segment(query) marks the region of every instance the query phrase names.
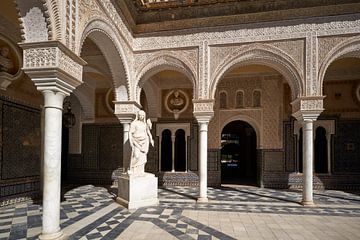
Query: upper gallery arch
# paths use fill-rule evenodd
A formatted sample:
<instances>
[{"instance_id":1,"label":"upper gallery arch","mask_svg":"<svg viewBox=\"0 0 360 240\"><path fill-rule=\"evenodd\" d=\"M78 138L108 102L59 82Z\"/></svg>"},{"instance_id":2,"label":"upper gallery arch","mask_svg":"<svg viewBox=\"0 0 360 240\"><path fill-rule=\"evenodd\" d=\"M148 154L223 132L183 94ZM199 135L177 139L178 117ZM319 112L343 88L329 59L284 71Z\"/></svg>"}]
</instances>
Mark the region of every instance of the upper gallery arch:
<instances>
[{"instance_id":1,"label":"upper gallery arch","mask_svg":"<svg viewBox=\"0 0 360 240\"><path fill-rule=\"evenodd\" d=\"M128 55L129 53L124 49L124 45L116 31L113 27L101 19L94 19L85 26L84 32L82 32L80 44L78 48L80 52L86 38L90 38L99 48L103 54L109 66L112 76L113 84L115 91L115 96L116 100L123 99L123 87L126 86L127 91L127 95L128 100L132 99L129 75L129 66L130 64L128 59L132 57Z\"/></svg>"},{"instance_id":2,"label":"upper gallery arch","mask_svg":"<svg viewBox=\"0 0 360 240\"><path fill-rule=\"evenodd\" d=\"M253 44L251 45L241 46L235 51L230 53L222 60L218 66L215 66L215 70L210 79L210 97L214 99L217 85L223 76L228 72L237 67L255 64L268 66L276 70L281 74L282 74L289 84L291 89L293 99L304 94L303 72L299 68L294 60L288 55L279 49L275 47L265 44Z\"/></svg>"}]
</instances>

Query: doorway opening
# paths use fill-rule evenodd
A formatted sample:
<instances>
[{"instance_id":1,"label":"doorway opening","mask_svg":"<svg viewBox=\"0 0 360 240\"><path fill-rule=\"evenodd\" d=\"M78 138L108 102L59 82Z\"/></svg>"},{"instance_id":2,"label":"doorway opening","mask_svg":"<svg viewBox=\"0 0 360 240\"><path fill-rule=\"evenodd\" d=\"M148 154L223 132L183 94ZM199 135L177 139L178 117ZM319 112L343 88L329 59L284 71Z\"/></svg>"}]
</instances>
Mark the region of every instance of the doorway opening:
<instances>
[{"instance_id":1,"label":"doorway opening","mask_svg":"<svg viewBox=\"0 0 360 240\"><path fill-rule=\"evenodd\" d=\"M224 127L221 134L221 179L222 183L233 184L256 185L257 181L257 160L256 137L256 133L254 129L251 125L243 121L237 120L231 122Z\"/></svg>"}]
</instances>

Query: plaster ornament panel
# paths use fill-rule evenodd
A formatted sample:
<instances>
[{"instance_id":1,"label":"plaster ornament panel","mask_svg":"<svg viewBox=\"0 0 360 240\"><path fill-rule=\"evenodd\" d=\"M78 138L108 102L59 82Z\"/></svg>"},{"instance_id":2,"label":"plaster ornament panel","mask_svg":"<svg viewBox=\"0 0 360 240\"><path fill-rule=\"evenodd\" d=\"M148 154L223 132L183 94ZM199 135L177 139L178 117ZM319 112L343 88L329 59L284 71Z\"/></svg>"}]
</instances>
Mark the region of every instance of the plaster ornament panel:
<instances>
[{"instance_id":1,"label":"plaster ornament panel","mask_svg":"<svg viewBox=\"0 0 360 240\"><path fill-rule=\"evenodd\" d=\"M319 50L319 56L318 61L319 67L325 59L326 55L337 45L345 40L349 39L352 36L328 36L324 37L320 37L318 38Z\"/></svg>"},{"instance_id":2,"label":"plaster ornament panel","mask_svg":"<svg viewBox=\"0 0 360 240\"><path fill-rule=\"evenodd\" d=\"M302 80L303 78L303 71L297 67L296 63L291 57L287 55L282 51L270 45L266 44L251 44L247 45L238 46L238 48L232 48L228 55L225 56L218 66L211 66L211 69L216 69L211 72L211 82L210 89L212 97L215 94L216 86L225 73L229 71L236 66L237 67L243 66L251 64L258 64L268 66L273 68L283 75L288 82L292 90L292 94L293 98L301 94L303 86ZM222 51L218 49L217 51Z\"/></svg>"},{"instance_id":3,"label":"plaster ornament panel","mask_svg":"<svg viewBox=\"0 0 360 240\"><path fill-rule=\"evenodd\" d=\"M199 89L198 98L201 99L205 99L209 97L208 94L208 87L210 79L209 68L210 70L210 64L211 60L209 52L209 45L208 41L204 41L200 44L199 49L199 75L200 73L199 82ZM197 93L195 92L194 96L197 96Z\"/></svg>"},{"instance_id":4,"label":"plaster ornament panel","mask_svg":"<svg viewBox=\"0 0 360 240\"><path fill-rule=\"evenodd\" d=\"M44 16L42 11L37 7L32 7L22 19L24 28L24 34L25 42L37 42L46 41L49 39L47 25L46 20Z\"/></svg>"},{"instance_id":5,"label":"plaster ornament panel","mask_svg":"<svg viewBox=\"0 0 360 240\"><path fill-rule=\"evenodd\" d=\"M305 97L299 98L294 101L291 103L292 107L293 116L299 121L311 120L312 121L316 120L317 118L324 109L323 106L323 102L324 96L316 96L312 97Z\"/></svg>"},{"instance_id":6,"label":"plaster ornament panel","mask_svg":"<svg viewBox=\"0 0 360 240\"><path fill-rule=\"evenodd\" d=\"M150 52L134 53L134 60L137 64L134 64L134 72L136 73L137 79L141 79L145 73L144 68L149 70L159 65L154 65L150 68L149 65L157 60L162 59L170 65L176 66L180 66L185 69L188 68L193 76L194 79L189 80L193 80L197 79L198 66L197 62L198 58L198 53L197 49L189 49L185 50L165 50L154 52Z\"/></svg>"},{"instance_id":7,"label":"plaster ornament panel","mask_svg":"<svg viewBox=\"0 0 360 240\"><path fill-rule=\"evenodd\" d=\"M25 73L27 73L34 82L38 89L42 91L47 89L61 91L65 94L69 94L76 87L82 82L82 67L86 62L73 53L58 41L49 41L45 43L25 43L20 45L23 49L24 65L23 69Z\"/></svg>"},{"instance_id":8,"label":"plaster ornament panel","mask_svg":"<svg viewBox=\"0 0 360 240\"><path fill-rule=\"evenodd\" d=\"M322 93L323 83L324 77L327 69L330 65L332 63L337 60L341 58L350 57L359 57L360 55L360 40L359 36L354 36L356 37L350 37L347 39L342 41L333 47L329 52L324 58L319 68L318 74L319 78L318 84L319 94L317 95L320 95L320 90Z\"/></svg>"},{"instance_id":9,"label":"plaster ornament panel","mask_svg":"<svg viewBox=\"0 0 360 240\"><path fill-rule=\"evenodd\" d=\"M357 15L346 16L340 21L338 16L332 17L322 17L323 23L314 24L311 18L308 23L304 23L304 19L291 21L287 26L270 26L266 23L251 24L244 24L241 29L233 30L233 26L225 27L214 27L212 32L208 32L194 33L190 31L182 31L182 35L178 36L168 36L146 37L135 38L133 46L135 50L152 50L164 48L184 47L198 45L205 40L209 40L209 45L220 44L228 44L274 40L291 39L305 38L309 32L313 32L320 36L328 35L347 34L358 32L358 27L360 23L360 20Z\"/></svg>"},{"instance_id":10,"label":"plaster ornament panel","mask_svg":"<svg viewBox=\"0 0 360 240\"><path fill-rule=\"evenodd\" d=\"M36 68L40 69L49 68L58 68L62 70L70 75L76 79L82 79L82 65L78 64L65 53L56 47L47 47L45 48L33 48L24 50L24 66L27 70Z\"/></svg>"},{"instance_id":11,"label":"plaster ornament panel","mask_svg":"<svg viewBox=\"0 0 360 240\"><path fill-rule=\"evenodd\" d=\"M213 100L193 100L194 109L194 113L202 113L213 112L214 102Z\"/></svg>"},{"instance_id":12,"label":"plaster ornament panel","mask_svg":"<svg viewBox=\"0 0 360 240\"><path fill-rule=\"evenodd\" d=\"M187 60L187 56L182 56L182 51L160 51L162 52L150 53L136 54L135 59L136 65L140 65L136 73L134 84L136 87L136 99L140 100L140 95L141 89L146 81L152 76L157 73L164 70L173 70L178 71L182 73L189 78L193 85L194 89L194 93L196 94L197 84L197 75L194 69L192 69L196 66L191 66L189 61ZM197 58L196 50L191 50L192 58L195 59Z\"/></svg>"},{"instance_id":13,"label":"plaster ornament panel","mask_svg":"<svg viewBox=\"0 0 360 240\"><path fill-rule=\"evenodd\" d=\"M128 29L128 28L119 15L111 0L97 0L98 4L103 7L102 8L103 10L108 17L108 18L112 20L112 21L115 27L116 25L119 32L120 32L121 36L125 41L127 45L132 46L133 38L132 34L131 33Z\"/></svg>"},{"instance_id":14,"label":"plaster ornament panel","mask_svg":"<svg viewBox=\"0 0 360 240\"><path fill-rule=\"evenodd\" d=\"M137 102L129 101L122 102L120 101L114 101L115 106L115 110L114 113L120 121L120 122L123 121L127 122L131 120L133 120L136 115L136 114L141 108L141 107Z\"/></svg>"},{"instance_id":15,"label":"plaster ornament panel","mask_svg":"<svg viewBox=\"0 0 360 240\"><path fill-rule=\"evenodd\" d=\"M77 79L82 79L82 70L83 70L82 66L83 65L77 64L66 54L63 51L59 51L59 60L58 58L59 64L59 68L63 70Z\"/></svg>"},{"instance_id":16,"label":"plaster ornament panel","mask_svg":"<svg viewBox=\"0 0 360 240\"><path fill-rule=\"evenodd\" d=\"M170 91L169 91L167 95L165 96L164 103L165 109L169 112L173 114L175 119L178 119L180 114L184 112L188 107L190 101L188 95L183 91L179 89L175 89Z\"/></svg>"},{"instance_id":17,"label":"plaster ornament panel","mask_svg":"<svg viewBox=\"0 0 360 240\"><path fill-rule=\"evenodd\" d=\"M298 40L292 40L280 41L270 42L269 44L283 51L289 56L293 59L299 69L304 69L304 62L305 54L304 56L305 50L305 40L301 39L296 39Z\"/></svg>"},{"instance_id":18,"label":"plaster ornament panel","mask_svg":"<svg viewBox=\"0 0 360 240\"><path fill-rule=\"evenodd\" d=\"M305 58L306 61L305 72L304 80L305 84L304 89L304 93L297 96L315 95L317 90L316 88L317 72L318 67L317 62L318 51L317 36L313 35L314 34L309 34L306 39Z\"/></svg>"}]
</instances>

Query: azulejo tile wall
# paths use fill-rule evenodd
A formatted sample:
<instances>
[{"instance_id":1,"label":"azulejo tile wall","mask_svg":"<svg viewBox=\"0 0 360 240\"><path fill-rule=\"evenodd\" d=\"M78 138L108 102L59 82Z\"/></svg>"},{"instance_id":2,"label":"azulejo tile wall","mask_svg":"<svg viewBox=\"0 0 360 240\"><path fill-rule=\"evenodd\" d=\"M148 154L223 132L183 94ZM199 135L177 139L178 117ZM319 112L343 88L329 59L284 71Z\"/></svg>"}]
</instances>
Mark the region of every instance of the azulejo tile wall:
<instances>
[{"instance_id":1,"label":"azulejo tile wall","mask_svg":"<svg viewBox=\"0 0 360 240\"><path fill-rule=\"evenodd\" d=\"M40 162L41 146L40 109L14 100L0 95L0 124L2 144L0 146L1 150L0 167L1 178L0 185L1 192L0 203L2 205L10 204L17 201L21 201L31 197L36 197L39 195L40 183Z\"/></svg>"}]
</instances>

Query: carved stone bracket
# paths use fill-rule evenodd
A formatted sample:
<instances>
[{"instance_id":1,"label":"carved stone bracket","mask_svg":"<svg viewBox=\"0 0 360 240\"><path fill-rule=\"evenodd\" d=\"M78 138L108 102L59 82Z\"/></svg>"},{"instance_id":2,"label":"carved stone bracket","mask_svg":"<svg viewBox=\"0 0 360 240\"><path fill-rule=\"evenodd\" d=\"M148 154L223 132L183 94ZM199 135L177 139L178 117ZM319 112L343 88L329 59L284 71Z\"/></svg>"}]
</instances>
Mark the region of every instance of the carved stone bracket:
<instances>
[{"instance_id":1,"label":"carved stone bracket","mask_svg":"<svg viewBox=\"0 0 360 240\"><path fill-rule=\"evenodd\" d=\"M121 122L127 123L135 118L136 114L141 108L141 107L137 102L133 101L114 101L115 107L115 114L121 123L123 123Z\"/></svg>"},{"instance_id":2,"label":"carved stone bracket","mask_svg":"<svg viewBox=\"0 0 360 240\"><path fill-rule=\"evenodd\" d=\"M324 110L323 105L323 100L326 96L312 96L310 97L302 97L298 98L291 103L292 107L293 116L299 121L315 121L322 111Z\"/></svg>"},{"instance_id":3,"label":"carved stone bracket","mask_svg":"<svg viewBox=\"0 0 360 240\"><path fill-rule=\"evenodd\" d=\"M212 99L205 99L201 100L193 100L194 111L193 113L198 122L209 122L212 118L214 115L213 106L214 108L214 100Z\"/></svg>"},{"instance_id":4,"label":"carved stone bracket","mask_svg":"<svg viewBox=\"0 0 360 240\"><path fill-rule=\"evenodd\" d=\"M79 85L82 83L82 76L83 66L87 63L58 41L46 41L48 42L27 43L19 44L23 49L23 60L24 58L23 71L28 75L29 75L39 91L48 90L60 91L67 95L75 89Z\"/></svg>"}]
</instances>

